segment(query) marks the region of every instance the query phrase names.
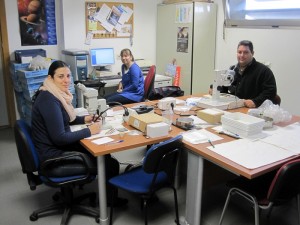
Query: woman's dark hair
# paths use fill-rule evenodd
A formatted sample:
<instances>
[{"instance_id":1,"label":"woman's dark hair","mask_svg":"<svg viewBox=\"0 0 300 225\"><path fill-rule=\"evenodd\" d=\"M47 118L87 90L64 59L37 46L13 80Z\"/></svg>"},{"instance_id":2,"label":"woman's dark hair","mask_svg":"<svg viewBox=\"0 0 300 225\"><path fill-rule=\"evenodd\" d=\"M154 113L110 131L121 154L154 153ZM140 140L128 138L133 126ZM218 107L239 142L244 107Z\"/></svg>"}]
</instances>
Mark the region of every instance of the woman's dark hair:
<instances>
[{"instance_id":1,"label":"woman's dark hair","mask_svg":"<svg viewBox=\"0 0 300 225\"><path fill-rule=\"evenodd\" d=\"M253 43L251 41L247 40L243 40L239 42L238 47L242 45L243 46L248 46L252 54L253 52Z\"/></svg>"},{"instance_id":2,"label":"woman's dark hair","mask_svg":"<svg viewBox=\"0 0 300 225\"><path fill-rule=\"evenodd\" d=\"M122 57L123 54L127 54L131 56L132 57L132 61L134 61L134 57L130 49L126 48L122 50L121 51L120 56Z\"/></svg>"},{"instance_id":3,"label":"woman's dark hair","mask_svg":"<svg viewBox=\"0 0 300 225\"><path fill-rule=\"evenodd\" d=\"M69 65L64 62L60 60L57 60L53 62L52 63L49 68L48 71L48 75L50 75L53 79L56 70L59 68L65 67L69 67ZM36 99L40 92L39 87L35 92L33 96L32 97L32 103L34 103ZM41 86L43 85L42 83Z\"/></svg>"},{"instance_id":4,"label":"woman's dark hair","mask_svg":"<svg viewBox=\"0 0 300 225\"><path fill-rule=\"evenodd\" d=\"M49 75L53 78L54 75L56 70L59 68L65 67L69 67L69 65L64 62L60 60L56 60L58 61L54 61L50 66L48 71L48 75Z\"/></svg>"}]
</instances>

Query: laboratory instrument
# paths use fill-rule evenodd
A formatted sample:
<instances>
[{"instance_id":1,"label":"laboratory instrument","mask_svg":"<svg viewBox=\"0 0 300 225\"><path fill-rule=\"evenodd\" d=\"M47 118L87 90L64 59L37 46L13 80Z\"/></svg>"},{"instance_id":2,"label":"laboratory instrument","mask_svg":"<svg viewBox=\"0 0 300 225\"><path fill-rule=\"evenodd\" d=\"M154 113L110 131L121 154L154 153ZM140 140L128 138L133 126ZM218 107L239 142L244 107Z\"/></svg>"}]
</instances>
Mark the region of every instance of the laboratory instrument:
<instances>
[{"instance_id":1,"label":"laboratory instrument","mask_svg":"<svg viewBox=\"0 0 300 225\"><path fill-rule=\"evenodd\" d=\"M83 93L83 99L84 103L83 107L87 109L87 111L91 114L93 114L98 111L100 113L106 110L107 108L105 99L98 99L98 90L97 90L93 88L89 88L84 85L81 83L77 83L76 85Z\"/></svg>"}]
</instances>

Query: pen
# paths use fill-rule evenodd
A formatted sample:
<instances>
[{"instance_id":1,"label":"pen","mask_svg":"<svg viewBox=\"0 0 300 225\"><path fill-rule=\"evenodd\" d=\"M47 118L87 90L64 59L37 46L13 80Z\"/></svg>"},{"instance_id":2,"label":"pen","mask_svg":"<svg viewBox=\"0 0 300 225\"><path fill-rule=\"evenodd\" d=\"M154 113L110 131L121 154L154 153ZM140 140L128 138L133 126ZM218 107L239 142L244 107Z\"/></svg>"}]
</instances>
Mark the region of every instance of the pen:
<instances>
[{"instance_id":1,"label":"pen","mask_svg":"<svg viewBox=\"0 0 300 225\"><path fill-rule=\"evenodd\" d=\"M212 144L211 140L208 139L208 141L213 148L214 148L216 147Z\"/></svg>"},{"instance_id":2,"label":"pen","mask_svg":"<svg viewBox=\"0 0 300 225\"><path fill-rule=\"evenodd\" d=\"M95 118L94 122L96 122L100 117L100 115L99 115Z\"/></svg>"},{"instance_id":3,"label":"pen","mask_svg":"<svg viewBox=\"0 0 300 225\"><path fill-rule=\"evenodd\" d=\"M225 135L238 139L241 137L237 134L235 134L231 133L233 134L222 131L220 131L219 134L225 134Z\"/></svg>"},{"instance_id":4,"label":"pen","mask_svg":"<svg viewBox=\"0 0 300 225\"><path fill-rule=\"evenodd\" d=\"M93 120L95 119L96 111L93 115L92 120L92 122L96 122Z\"/></svg>"},{"instance_id":5,"label":"pen","mask_svg":"<svg viewBox=\"0 0 300 225\"><path fill-rule=\"evenodd\" d=\"M113 141L106 144L115 144L124 142L124 140L116 140L118 141Z\"/></svg>"}]
</instances>

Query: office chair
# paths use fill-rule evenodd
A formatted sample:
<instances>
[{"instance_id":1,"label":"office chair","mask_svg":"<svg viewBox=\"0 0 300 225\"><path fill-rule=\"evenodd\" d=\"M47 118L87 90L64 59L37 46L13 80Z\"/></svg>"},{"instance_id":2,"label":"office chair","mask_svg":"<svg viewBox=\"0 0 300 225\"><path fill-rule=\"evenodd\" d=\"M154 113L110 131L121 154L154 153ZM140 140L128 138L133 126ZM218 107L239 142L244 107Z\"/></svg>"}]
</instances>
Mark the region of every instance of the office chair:
<instances>
[{"instance_id":1,"label":"office chair","mask_svg":"<svg viewBox=\"0 0 300 225\"><path fill-rule=\"evenodd\" d=\"M227 184L231 187L228 193L226 201L220 218L219 225L221 225L224 217L225 212L229 203L231 196L236 194L242 197L252 203L254 207L255 217L255 225L259 225L259 214L261 210L268 210L267 218L269 218L274 205L275 207L283 204L297 196L298 218L300 223L300 179L300 159L296 159L284 164L276 173L273 177L273 173L250 180L243 178L238 178L230 182Z\"/></svg>"},{"instance_id":2,"label":"office chair","mask_svg":"<svg viewBox=\"0 0 300 225\"><path fill-rule=\"evenodd\" d=\"M60 188L60 192L58 192L52 197L56 202L53 204L33 212L30 216L30 221L36 221L40 216L49 214L51 212L64 210L61 225L67 224L68 220L72 213L78 213L88 215L95 217L97 223L99 220L99 210L79 203L88 197L91 203L96 200L96 193L90 193L74 198L73 195L73 188L76 186L82 187L83 185L91 182L95 179L95 175L89 174L83 154L74 154L48 160L41 164L40 162L31 137L31 130L29 125L23 120L17 120L14 128L14 132L17 149L23 173L27 175L27 179L31 190L35 190L38 185L43 184L55 188ZM78 170L74 170L77 166Z\"/></svg>"},{"instance_id":3,"label":"office chair","mask_svg":"<svg viewBox=\"0 0 300 225\"><path fill-rule=\"evenodd\" d=\"M281 102L281 97L277 94L272 101L274 105L275 104L276 104L280 106Z\"/></svg>"},{"instance_id":4,"label":"office chair","mask_svg":"<svg viewBox=\"0 0 300 225\"><path fill-rule=\"evenodd\" d=\"M155 65L151 65L147 75L144 81L144 101L150 100L149 99L150 95L154 88L155 77L156 71L156 67Z\"/></svg>"},{"instance_id":5,"label":"office chair","mask_svg":"<svg viewBox=\"0 0 300 225\"><path fill-rule=\"evenodd\" d=\"M175 208L176 218L175 222L179 225L178 207L177 196L177 192L174 186L175 173L177 164L178 156L180 150L182 146L182 136L178 134L178 136L163 142L153 145L147 152L145 157L143 161L143 165L139 167L114 177L109 180L109 184L114 188L111 198L113 202L114 196L114 192L119 188L125 191L138 195L142 198L141 205L144 211L144 215L145 225L148 225L147 212L148 204L157 191L163 188L169 188L173 189L174 195ZM113 223L113 207L111 207L110 214L110 225Z\"/></svg>"}]
</instances>

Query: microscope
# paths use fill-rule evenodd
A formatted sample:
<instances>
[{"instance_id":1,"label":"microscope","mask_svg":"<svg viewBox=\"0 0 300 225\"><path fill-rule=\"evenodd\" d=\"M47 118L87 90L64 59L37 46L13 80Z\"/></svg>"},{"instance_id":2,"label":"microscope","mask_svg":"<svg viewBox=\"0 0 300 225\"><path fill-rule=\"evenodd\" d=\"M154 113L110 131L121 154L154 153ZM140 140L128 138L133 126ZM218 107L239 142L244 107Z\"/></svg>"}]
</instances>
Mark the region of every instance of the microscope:
<instances>
[{"instance_id":1,"label":"microscope","mask_svg":"<svg viewBox=\"0 0 300 225\"><path fill-rule=\"evenodd\" d=\"M215 70L215 75L213 83L213 89L212 96L205 96L199 99L197 103L197 106L203 108L215 108L223 110L239 108L244 106L244 101L243 99L239 99L237 96L226 93L224 93L220 94L220 87L223 86L229 87L232 83L234 80L235 71L231 70Z\"/></svg>"},{"instance_id":2,"label":"microscope","mask_svg":"<svg viewBox=\"0 0 300 225\"><path fill-rule=\"evenodd\" d=\"M100 113L105 110L107 109L106 100L104 99L98 99L98 90L97 90L93 88L89 88L84 85L81 83L76 83L77 87L83 92L83 97L84 103L83 107L87 109L87 110L90 114L94 114L98 111Z\"/></svg>"},{"instance_id":3,"label":"microscope","mask_svg":"<svg viewBox=\"0 0 300 225\"><path fill-rule=\"evenodd\" d=\"M233 70L215 70L215 77L213 82L213 86L212 99L215 100L220 100L220 91L219 91L221 86L225 86L227 87L231 85L234 80L235 71Z\"/></svg>"}]
</instances>

